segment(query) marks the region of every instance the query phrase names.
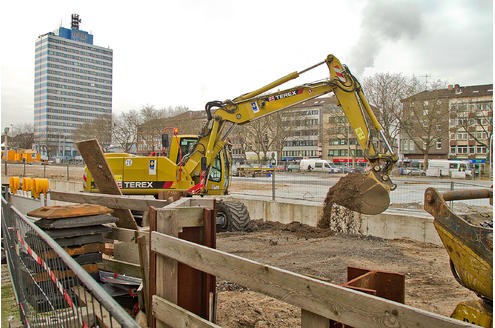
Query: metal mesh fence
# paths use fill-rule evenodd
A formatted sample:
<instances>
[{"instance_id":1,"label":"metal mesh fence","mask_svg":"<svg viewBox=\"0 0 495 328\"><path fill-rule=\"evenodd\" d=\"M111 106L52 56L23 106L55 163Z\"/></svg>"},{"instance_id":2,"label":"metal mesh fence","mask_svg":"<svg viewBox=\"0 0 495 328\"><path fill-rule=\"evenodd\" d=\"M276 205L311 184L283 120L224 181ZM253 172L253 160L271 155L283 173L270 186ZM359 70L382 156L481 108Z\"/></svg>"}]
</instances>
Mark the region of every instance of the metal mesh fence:
<instances>
[{"instance_id":1,"label":"metal mesh fence","mask_svg":"<svg viewBox=\"0 0 495 328\"><path fill-rule=\"evenodd\" d=\"M231 194L260 196L280 200L302 200L323 203L329 188L337 182L344 174L332 174L316 172L306 172L296 171L292 172L284 171L275 173L274 180L272 175L260 177L233 177L229 190ZM421 176L416 177L404 176L392 176L393 182L397 184L397 189L390 193L391 205L403 207L422 208L424 192L429 187L434 187L441 191L478 188L489 188L492 183L491 179L458 179L427 177ZM48 165L9 164L3 168L3 175L10 176L47 178L53 180L61 180L82 181L84 167L80 165L72 165L64 164L56 165L52 164ZM487 205L485 200L469 200L468 205Z\"/></svg>"},{"instance_id":2,"label":"metal mesh fence","mask_svg":"<svg viewBox=\"0 0 495 328\"><path fill-rule=\"evenodd\" d=\"M277 172L274 176L258 177L233 177L231 186L229 190L232 194L273 198L277 200L286 201L299 200L320 203L324 201L329 188L335 184L342 176L342 174L328 174L312 172L297 173L293 172ZM492 182L488 180L467 180L425 177L408 177L399 176L391 178L396 185L397 183L397 188L390 193L390 202L392 207L404 207L422 209L424 200L424 192L429 187L433 187L441 192L453 190L484 188L490 188ZM470 200L461 202L467 205L489 205L487 200Z\"/></svg>"},{"instance_id":3,"label":"metal mesh fence","mask_svg":"<svg viewBox=\"0 0 495 328\"><path fill-rule=\"evenodd\" d=\"M27 327L139 327L132 317L104 290L92 276L55 241L43 230L33 223L31 219L25 216L12 206L2 196L2 238L13 286L19 307L21 322Z\"/></svg>"},{"instance_id":4,"label":"metal mesh fence","mask_svg":"<svg viewBox=\"0 0 495 328\"><path fill-rule=\"evenodd\" d=\"M48 165L36 163L35 164L23 163L8 163L2 162L2 175L9 176L29 177L40 178L45 178L59 180L81 181L82 179L84 167L83 165L62 164L52 164Z\"/></svg>"}]
</instances>

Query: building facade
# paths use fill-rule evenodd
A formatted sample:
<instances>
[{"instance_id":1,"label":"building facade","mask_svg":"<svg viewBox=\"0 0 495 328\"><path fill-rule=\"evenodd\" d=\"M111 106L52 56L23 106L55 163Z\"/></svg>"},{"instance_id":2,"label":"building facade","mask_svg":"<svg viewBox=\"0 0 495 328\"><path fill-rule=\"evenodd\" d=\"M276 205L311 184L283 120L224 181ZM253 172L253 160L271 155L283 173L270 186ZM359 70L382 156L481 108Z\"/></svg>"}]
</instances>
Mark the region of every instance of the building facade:
<instances>
[{"instance_id":1,"label":"building facade","mask_svg":"<svg viewBox=\"0 0 495 328\"><path fill-rule=\"evenodd\" d=\"M323 142L322 128L323 112L328 108L331 98L326 97L319 98L308 100L294 106L287 110L281 112L282 120L285 126L289 128L288 133L284 141L282 151L282 161L297 161L303 158L322 158L323 152L322 144Z\"/></svg>"},{"instance_id":2,"label":"building facade","mask_svg":"<svg viewBox=\"0 0 495 328\"><path fill-rule=\"evenodd\" d=\"M363 152L358 143L354 132L350 125L348 120L340 106L337 106L338 102L335 96L334 96L329 99L327 108L323 113L322 126L323 124L323 154L322 158L326 159L336 164L353 166L357 163L365 164L366 162L363 156Z\"/></svg>"},{"instance_id":3,"label":"building facade","mask_svg":"<svg viewBox=\"0 0 495 328\"><path fill-rule=\"evenodd\" d=\"M424 148L428 148L428 159L437 159L468 160L479 168L482 173L488 171L485 163L489 162L493 130L493 84L468 86L451 85L445 89L422 92L402 100L404 117L403 121L409 124L417 124L411 129L405 129L401 125L400 150L404 160L423 160L425 156ZM426 140L433 141L426 146ZM425 134L427 130L431 137Z\"/></svg>"},{"instance_id":4,"label":"building facade","mask_svg":"<svg viewBox=\"0 0 495 328\"><path fill-rule=\"evenodd\" d=\"M34 122L35 144L38 151L47 157L54 158L71 159L78 155L77 149L74 145L73 133L85 123L106 115L111 117L112 109L113 49L93 45L93 35L79 29L79 15L73 14L71 28L60 27L57 32L51 32L39 36L35 44Z\"/></svg>"}]
</instances>

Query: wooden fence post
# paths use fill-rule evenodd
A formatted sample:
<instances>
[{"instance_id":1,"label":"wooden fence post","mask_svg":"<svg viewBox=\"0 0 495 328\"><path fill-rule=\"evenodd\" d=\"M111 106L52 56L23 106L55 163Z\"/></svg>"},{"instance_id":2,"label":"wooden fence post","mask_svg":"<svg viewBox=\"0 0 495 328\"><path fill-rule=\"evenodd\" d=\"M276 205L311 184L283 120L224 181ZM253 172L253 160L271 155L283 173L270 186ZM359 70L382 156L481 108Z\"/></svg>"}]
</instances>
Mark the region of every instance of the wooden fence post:
<instances>
[{"instance_id":1,"label":"wooden fence post","mask_svg":"<svg viewBox=\"0 0 495 328\"><path fill-rule=\"evenodd\" d=\"M216 288L216 281L215 277L176 260L159 254L159 252L155 251L150 253L150 296L155 295L179 306L206 320L215 320ZM214 204L213 200L196 202L190 199L182 199L157 211L156 215L150 211L150 230L209 247L213 248L216 246ZM163 325L156 317L152 319L156 327ZM152 300L149 304L154 304ZM152 250L152 244L149 249Z\"/></svg>"}]
</instances>

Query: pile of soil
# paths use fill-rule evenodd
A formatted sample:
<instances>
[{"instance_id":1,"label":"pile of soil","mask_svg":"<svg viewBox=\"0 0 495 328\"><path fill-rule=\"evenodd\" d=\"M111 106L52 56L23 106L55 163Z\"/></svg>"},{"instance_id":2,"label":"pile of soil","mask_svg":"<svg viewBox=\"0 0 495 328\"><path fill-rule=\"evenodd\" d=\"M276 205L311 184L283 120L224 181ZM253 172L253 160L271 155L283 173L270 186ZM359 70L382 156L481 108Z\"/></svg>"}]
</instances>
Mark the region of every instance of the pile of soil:
<instances>
[{"instance_id":1,"label":"pile of soil","mask_svg":"<svg viewBox=\"0 0 495 328\"><path fill-rule=\"evenodd\" d=\"M246 232L273 231L281 231L279 232L287 231L291 233L298 238L310 239L311 238L322 238L327 237L332 235L336 232L326 227L312 227L308 225L298 222L294 222L287 224L283 224L279 222L266 222L262 220L251 220L249 223Z\"/></svg>"}]
</instances>

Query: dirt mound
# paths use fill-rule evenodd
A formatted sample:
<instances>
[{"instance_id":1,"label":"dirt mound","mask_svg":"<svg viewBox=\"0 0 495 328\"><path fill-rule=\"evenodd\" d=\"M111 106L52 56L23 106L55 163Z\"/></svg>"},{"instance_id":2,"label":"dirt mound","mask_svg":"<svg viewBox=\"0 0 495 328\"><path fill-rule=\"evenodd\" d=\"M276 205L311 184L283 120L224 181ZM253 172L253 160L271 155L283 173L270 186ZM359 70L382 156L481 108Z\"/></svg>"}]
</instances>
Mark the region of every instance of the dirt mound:
<instances>
[{"instance_id":1,"label":"dirt mound","mask_svg":"<svg viewBox=\"0 0 495 328\"><path fill-rule=\"evenodd\" d=\"M269 231L286 231L290 232L299 238L311 239L314 238L324 238L333 235L335 232L327 228L314 227L298 222L292 222L288 224L284 224L279 222L266 222L262 220L253 220L249 222L248 227L246 231L250 232Z\"/></svg>"}]
</instances>

